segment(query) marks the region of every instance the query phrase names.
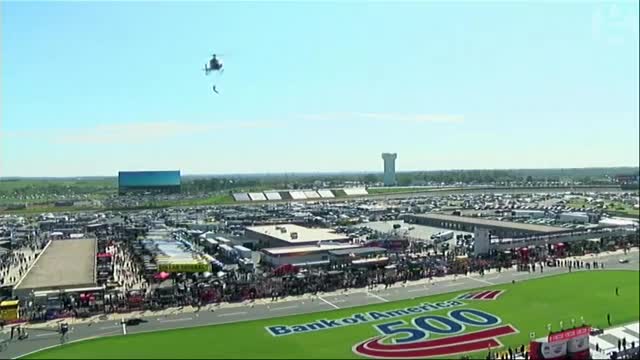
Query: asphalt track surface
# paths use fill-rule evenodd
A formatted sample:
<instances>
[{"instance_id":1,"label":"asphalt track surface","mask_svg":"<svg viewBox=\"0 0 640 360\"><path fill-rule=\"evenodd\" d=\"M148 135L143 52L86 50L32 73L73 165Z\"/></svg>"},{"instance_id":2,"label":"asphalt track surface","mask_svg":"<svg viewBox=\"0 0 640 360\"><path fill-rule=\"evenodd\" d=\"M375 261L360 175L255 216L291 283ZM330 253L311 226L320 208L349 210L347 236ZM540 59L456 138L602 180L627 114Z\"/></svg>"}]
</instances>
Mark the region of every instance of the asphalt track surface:
<instances>
[{"instance_id":1,"label":"asphalt track surface","mask_svg":"<svg viewBox=\"0 0 640 360\"><path fill-rule=\"evenodd\" d=\"M241 306L213 306L204 307L198 312L180 312L176 309L174 314L143 316L148 322L135 326L126 326L126 333L130 334L227 323L270 318L301 314L409 299L457 291L470 290L475 288L549 276L569 272L568 268L560 267L545 267L544 273L537 272L532 273L509 270L500 273L491 272L482 277L475 274L468 276L458 276L456 280L434 278L433 284L423 281L387 289L381 287L371 292L356 289L346 294L335 293L300 299L269 301ZM41 329L30 328L28 339L20 341L14 340L7 343L7 348L0 354L0 358L15 358L40 350L61 345L60 335L53 328ZM107 336L123 336L123 328L118 320L107 320L91 323L73 323L66 343ZM640 261L639 254L636 250L626 255L619 253L602 254L592 259L605 263L605 270L640 270ZM626 265L618 262L622 257L630 260ZM4 329L3 339L7 339L8 328Z\"/></svg>"}]
</instances>

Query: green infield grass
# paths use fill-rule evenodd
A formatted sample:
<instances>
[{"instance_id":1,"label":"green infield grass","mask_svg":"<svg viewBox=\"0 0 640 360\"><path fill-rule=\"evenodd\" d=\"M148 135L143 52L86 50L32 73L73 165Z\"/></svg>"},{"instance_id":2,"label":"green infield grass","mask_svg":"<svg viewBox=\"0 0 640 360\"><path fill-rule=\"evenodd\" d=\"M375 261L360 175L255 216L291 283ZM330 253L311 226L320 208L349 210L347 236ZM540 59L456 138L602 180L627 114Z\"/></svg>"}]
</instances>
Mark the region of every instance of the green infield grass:
<instances>
[{"instance_id":1,"label":"green infield grass","mask_svg":"<svg viewBox=\"0 0 640 360\"><path fill-rule=\"evenodd\" d=\"M317 313L219 325L109 337L73 343L30 355L28 358L216 358L287 358L292 359L315 358L367 358L354 351L354 346L382 335L374 326L386 324L387 331L398 333L382 340L382 344L392 344L392 340L401 340L411 334L423 334L419 341L430 340L451 336L418 330L421 325L443 330L450 326L431 317L460 320L452 314L457 310L470 309L493 315L500 320L485 326L477 326L486 320L476 312L458 312L477 325L467 324L454 335L458 335L510 325L518 332L495 337L504 346L517 346L528 343L532 331L537 338L547 335L547 324L551 324L553 330L559 330L561 320L566 328L571 327L572 319L580 326L582 318L590 326L607 327L607 313L611 314L612 325L638 321L640 314L639 291L639 271L585 271L466 291ZM483 292L487 290L503 290L494 300L456 299L466 294ZM265 327L287 326L290 334L274 336ZM321 320L336 321L343 325L321 328L318 324ZM487 350L475 350L471 356L485 358ZM435 358L460 358L460 354L450 355ZM617 286L620 290L619 297L614 293ZM284 327L279 327L276 332L285 332ZM348 325L347 318L355 324ZM427 304L436 304L430 308Z\"/></svg>"}]
</instances>

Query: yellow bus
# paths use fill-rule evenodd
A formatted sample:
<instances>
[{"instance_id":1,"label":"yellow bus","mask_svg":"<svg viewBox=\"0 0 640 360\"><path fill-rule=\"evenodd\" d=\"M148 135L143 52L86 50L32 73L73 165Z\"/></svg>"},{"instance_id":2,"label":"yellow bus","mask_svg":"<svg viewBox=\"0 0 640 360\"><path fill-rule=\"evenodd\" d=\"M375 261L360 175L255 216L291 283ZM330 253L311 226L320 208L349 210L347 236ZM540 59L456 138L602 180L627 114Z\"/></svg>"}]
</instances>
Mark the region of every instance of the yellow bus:
<instances>
[{"instance_id":1,"label":"yellow bus","mask_svg":"<svg viewBox=\"0 0 640 360\"><path fill-rule=\"evenodd\" d=\"M0 319L6 321L6 322L15 321L19 319L20 311L19 300L9 300L0 302Z\"/></svg>"}]
</instances>

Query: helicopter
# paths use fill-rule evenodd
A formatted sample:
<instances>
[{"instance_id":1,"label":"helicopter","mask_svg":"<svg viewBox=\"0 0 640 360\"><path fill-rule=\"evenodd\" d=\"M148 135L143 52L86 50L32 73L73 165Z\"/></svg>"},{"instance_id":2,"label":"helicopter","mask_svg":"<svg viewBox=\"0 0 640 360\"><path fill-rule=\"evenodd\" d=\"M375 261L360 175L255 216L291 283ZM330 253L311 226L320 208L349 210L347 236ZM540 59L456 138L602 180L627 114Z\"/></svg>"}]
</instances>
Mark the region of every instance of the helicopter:
<instances>
[{"instance_id":1,"label":"helicopter","mask_svg":"<svg viewBox=\"0 0 640 360\"><path fill-rule=\"evenodd\" d=\"M223 69L223 61L217 58L217 54L213 54L211 59L210 59L208 64L205 64L204 70L206 75L213 71L220 71L221 74L224 70Z\"/></svg>"},{"instance_id":2,"label":"helicopter","mask_svg":"<svg viewBox=\"0 0 640 360\"><path fill-rule=\"evenodd\" d=\"M219 59L216 54L213 54L211 60L210 58L209 63L204 66L205 75L209 75L210 72L215 71L219 72L221 74L224 72L222 60ZM217 91L216 85L213 85L212 90L217 94L219 94L218 89Z\"/></svg>"}]
</instances>

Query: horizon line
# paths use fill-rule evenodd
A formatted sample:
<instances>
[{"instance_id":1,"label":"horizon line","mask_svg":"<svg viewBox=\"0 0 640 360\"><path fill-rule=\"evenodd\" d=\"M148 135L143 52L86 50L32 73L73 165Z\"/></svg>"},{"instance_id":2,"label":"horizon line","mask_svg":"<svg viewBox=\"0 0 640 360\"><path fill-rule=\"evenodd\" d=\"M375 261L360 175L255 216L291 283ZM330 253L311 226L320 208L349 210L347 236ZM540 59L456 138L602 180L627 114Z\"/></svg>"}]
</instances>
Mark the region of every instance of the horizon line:
<instances>
[{"instance_id":1,"label":"horizon line","mask_svg":"<svg viewBox=\"0 0 640 360\"><path fill-rule=\"evenodd\" d=\"M11 179L23 179L36 178L53 179L76 178L103 178L118 177L118 172L127 171L138 171L142 172L147 171L179 171L182 176L244 176L287 175L320 175L381 174L385 172L377 170L329 171L323 171L313 172L309 171L277 172L247 172L225 173L182 173L182 170L170 169L172 170L156 170L118 170L114 175L76 175L54 176L22 176L18 175L12 176L0 176L0 180ZM396 171L396 174L424 172L441 172L464 171L510 171L533 170L575 170L598 169L612 169L619 168L640 169L639 165L618 165L620 166L588 167L560 167L538 168L458 168L444 169L422 170L410 170Z\"/></svg>"}]
</instances>

